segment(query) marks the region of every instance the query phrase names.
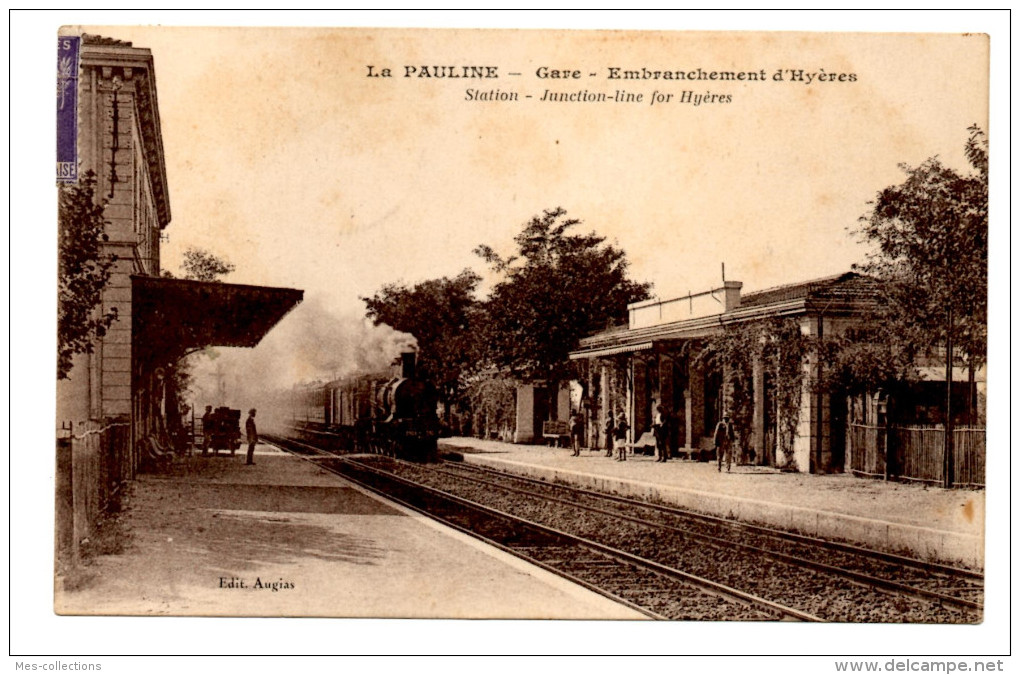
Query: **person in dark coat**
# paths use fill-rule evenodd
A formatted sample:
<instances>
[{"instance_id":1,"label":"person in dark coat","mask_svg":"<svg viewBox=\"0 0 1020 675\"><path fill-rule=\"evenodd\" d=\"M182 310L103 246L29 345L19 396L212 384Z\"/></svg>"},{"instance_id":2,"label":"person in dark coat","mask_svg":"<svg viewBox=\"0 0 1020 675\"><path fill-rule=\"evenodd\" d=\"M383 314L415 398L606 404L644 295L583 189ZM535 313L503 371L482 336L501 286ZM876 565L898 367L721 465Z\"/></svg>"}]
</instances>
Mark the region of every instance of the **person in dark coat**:
<instances>
[{"instance_id":1,"label":"person in dark coat","mask_svg":"<svg viewBox=\"0 0 1020 675\"><path fill-rule=\"evenodd\" d=\"M255 447L258 441L258 435L255 421L256 409L251 409L245 424L246 435L248 444L246 463L248 465L254 465L253 457Z\"/></svg>"},{"instance_id":2,"label":"person in dark coat","mask_svg":"<svg viewBox=\"0 0 1020 675\"><path fill-rule=\"evenodd\" d=\"M621 410L618 415L615 426L616 446L618 450L618 456L617 461L626 461L626 444L627 434L629 427L625 413Z\"/></svg>"},{"instance_id":3,"label":"person in dark coat","mask_svg":"<svg viewBox=\"0 0 1020 675\"><path fill-rule=\"evenodd\" d=\"M604 428L606 448L606 457L613 457L613 449L615 430L615 421L611 410L609 411L606 416Z\"/></svg>"},{"instance_id":4,"label":"person in dark coat","mask_svg":"<svg viewBox=\"0 0 1020 675\"><path fill-rule=\"evenodd\" d=\"M723 419L717 424L714 435L714 443L717 456L718 470L720 473L724 460L729 473L732 461L732 447L734 439L734 433L728 414L724 414Z\"/></svg>"},{"instance_id":5,"label":"person in dark coat","mask_svg":"<svg viewBox=\"0 0 1020 675\"><path fill-rule=\"evenodd\" d=\"M212 415L212 406L208 405L205 407L205 411L201 418L203 434L202 451L203 455L207 454L210 446L211 425Z\"/></svg>"},{"instance_id":6,"label":"person in dark coat","mask_svg":"<svg viewBox=\"0 0 1020 675\"><path fill-rule=\"evenodd\" d=\"M580 452L582 443L583 421L579 412L574 412L569 419L569 428L573 452L571 456L580 456Z\"/></svg>"},{"instance_id":7,"label":"person in dark coat","mask_svg":"<svg viewBox=\"0 0 1020 675\"><path fill-rule=\"evenodd\" d=\"M656 407L656 414L653 421L653 434L656 440L657 462L667 462L669 453L668 444L668 436L669 432L668 425L668 418L662 405Z\"/></svg>"}]
</instances>

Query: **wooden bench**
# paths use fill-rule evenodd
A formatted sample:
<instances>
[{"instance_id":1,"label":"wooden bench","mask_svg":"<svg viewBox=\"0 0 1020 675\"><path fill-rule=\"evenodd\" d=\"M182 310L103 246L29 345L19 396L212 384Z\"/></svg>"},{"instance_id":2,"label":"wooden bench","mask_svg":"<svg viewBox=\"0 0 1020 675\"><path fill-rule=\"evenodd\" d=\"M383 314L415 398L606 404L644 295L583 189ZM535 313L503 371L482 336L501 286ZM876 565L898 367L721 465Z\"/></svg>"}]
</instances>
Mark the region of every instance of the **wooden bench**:
<instances>
[{"instance_id":1,"label":"wooden bench","mask_svg":"<svg viewBox=\"0 0 1020 675\"><path fill-rule=\"evenodd\" d=\"M569 447L570 443L570 435L568 423L566 421L551 420L542 422L542 437L547 441L550 446L565 447Z\"/></svg>"},{"instance_id":2,"label":"wooden bench","mask_svg":"<svg viewBox=\"0 0 1020 675\"><path fill-rule=\"evenodd\" d=\"M652 432L645 432L634 442L629 444L624 444L631 448L632 453L637 454L639 451L643 454L647 454L654 455L656 450L656 440Z\"/></svg>"},{"instance_id":3,"label":"wooden bench","mask_svg":"<svg viewBox=\"0 0 1020 675\"><path fill-rule=\"evenodd\" d=\"M155 434L150 434L143 440L145 448L147 452L147 458L150 464L157 468L167 468L173 461L173 454L172 450L163 445Z\"/></svg>"}]
</instances>

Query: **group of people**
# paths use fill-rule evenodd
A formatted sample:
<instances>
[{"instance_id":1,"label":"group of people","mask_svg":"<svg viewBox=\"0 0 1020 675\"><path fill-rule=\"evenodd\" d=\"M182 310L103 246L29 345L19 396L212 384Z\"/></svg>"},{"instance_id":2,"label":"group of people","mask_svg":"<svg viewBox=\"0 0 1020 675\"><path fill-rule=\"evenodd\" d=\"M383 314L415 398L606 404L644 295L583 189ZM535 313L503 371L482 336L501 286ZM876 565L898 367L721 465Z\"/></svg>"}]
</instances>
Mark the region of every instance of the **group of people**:
<instances>
[{"instance_id":1,"label":"group of people","mask_svg":"<svg viewBox=\"0 0 1020 675\"><path fill-rule=\"evenodd\" d=\"M255 419L257 410L253 408L249 410L245 425L245 434L248 445L246 460L246 465L254 465L254 451L255 447L258 442L258 434ZM202 422L203 439L202 452L203 455L207 454L209 449L214 425L214 415L212 406L206 405L204 413L201 418Z\"/></svg>"},{"instance_id":2,"label":"group of people","mask_svg":"<svg viewBox=\"0 0 1020 675\"><path fill-rule=\"evenodd\" d=\"M606 457L614 457L614 445L617 450L616 461L626 461L626 440L629 427L625 413L621 409L614 418L612 410L607 414L603 427L603 432L605 437ZM718 469L721 473L724 462L729 473L733 460L734 431L728 414L724 414L714 430L713 439ZM658 405L652 424L652 432L655 439L656 455L656 462L666 462L670 459L669 436L669 419L663 406ZM572 456L580 456L583 439L583 418L579 412L574 412L569 420L572 451Z\"/></svg>"},{"instance_id":3,"label":"group of people","mask_svg":"<svg viewBox=\"0 0 1020 675\"><path fill-rule=\"evenodd\" d=\"M624 443L629 426L624 412L620 411L615 418L611 410L607 416L604 427L604 431L606 439L606 457L613 457L615 444L618 449L617 461L626 461L626 447ZM583 439L583 419L579 412L574 412L569 420L570 427L572 450L572 456L579 456Z\"/></svg>"}]
</instances>

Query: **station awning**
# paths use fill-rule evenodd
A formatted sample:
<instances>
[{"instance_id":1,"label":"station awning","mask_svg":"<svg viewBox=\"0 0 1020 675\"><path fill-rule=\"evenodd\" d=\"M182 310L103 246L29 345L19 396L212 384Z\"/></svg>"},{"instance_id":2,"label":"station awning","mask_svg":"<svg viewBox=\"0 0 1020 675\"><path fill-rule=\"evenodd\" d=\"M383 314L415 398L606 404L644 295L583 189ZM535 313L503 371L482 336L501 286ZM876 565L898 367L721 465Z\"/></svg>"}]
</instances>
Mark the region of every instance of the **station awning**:
<instances>
[{"instance_id":1,"label":"station awning","mask_svg":"<svg viewBox=\"0 0 1020 675\"><path fill-rule=\"evenodd\" d=\"M292 309L303 299L303 290L152 277L134 276L132 280L132 323L134 351L139 359L172 361L191 351L211 346L238 347L253 347Z\"/></svg>"},{"instance_id":2,"label":"station awning","mask_svg":"<svg viewBox=\"0 0 1020 675\"><path fill-rule=\"evenodd\" d=\"M572 360L586 359L647 350L652 349L655 343L651 342L643 342L635 344L614 346L574 352L569 353L569 358Z\"/></svg>"}]
</instances>

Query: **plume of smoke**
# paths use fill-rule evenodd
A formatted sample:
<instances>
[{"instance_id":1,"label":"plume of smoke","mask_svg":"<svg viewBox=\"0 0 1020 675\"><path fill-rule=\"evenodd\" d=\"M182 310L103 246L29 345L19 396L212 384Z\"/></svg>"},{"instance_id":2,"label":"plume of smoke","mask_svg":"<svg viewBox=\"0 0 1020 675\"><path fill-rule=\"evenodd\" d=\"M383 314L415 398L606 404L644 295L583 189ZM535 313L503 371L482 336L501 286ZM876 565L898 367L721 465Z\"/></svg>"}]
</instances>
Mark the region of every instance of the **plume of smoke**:
<instances>
[{"instance_id":1,"label":"plume of smoke","mask_svg":"<svg viewBox=\"0 0 1020 675\"><path fill-rule=\"evenodd\" d=\"M330 381L342 377L385 371L403 350L416 349L415 337L384 325L376 326L362 317L332 312L315 299L303 303L287 316L253 349L229 348L211 348L190 357L192 380L190 399L199 415L206 405L231 407L245 411L253 407L259 410L260 429L278 428L287 418L287 395L296 385Z\"/></svg>"}]
</instances>

